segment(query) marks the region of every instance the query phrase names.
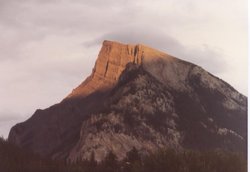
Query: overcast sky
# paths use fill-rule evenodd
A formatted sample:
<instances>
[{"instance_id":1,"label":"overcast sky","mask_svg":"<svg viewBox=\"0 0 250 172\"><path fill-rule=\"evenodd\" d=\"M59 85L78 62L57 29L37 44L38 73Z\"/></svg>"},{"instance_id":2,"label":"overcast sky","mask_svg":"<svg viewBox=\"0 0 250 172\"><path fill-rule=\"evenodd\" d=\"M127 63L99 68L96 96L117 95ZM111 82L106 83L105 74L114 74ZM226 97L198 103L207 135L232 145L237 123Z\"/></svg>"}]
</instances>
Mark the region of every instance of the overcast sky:
<instances>
[{"instance_id":1,"label":"overcast sky","mask_svg":"<svg viewBox=\"0 0 250 172\"><path fill-rule=\"evenodd\" d=\"M90 74L103 40L114 40L126 43L142 43L161 50L185 60L198 64L213 74L221 78L245 95L247 95L247 0L135 0L13 0L0 0L0 98L0 135L7 137L10 127L17 123L25 120L33 114L36 109L43 109L59 102Z\"/></svg>"}]
</instances>

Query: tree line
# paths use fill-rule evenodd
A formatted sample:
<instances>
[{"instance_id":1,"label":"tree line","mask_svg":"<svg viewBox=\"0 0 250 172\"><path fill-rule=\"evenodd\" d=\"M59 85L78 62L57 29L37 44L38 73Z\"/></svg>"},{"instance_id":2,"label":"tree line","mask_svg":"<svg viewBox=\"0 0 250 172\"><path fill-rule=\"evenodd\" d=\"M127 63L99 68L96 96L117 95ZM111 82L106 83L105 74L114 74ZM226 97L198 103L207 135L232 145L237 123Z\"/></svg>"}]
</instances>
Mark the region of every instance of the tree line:
<instances>
[{"instance_id":1,"label":"tree line","mask_svg":"<svg viewBox=\"0 0 250 172\"><path fill-rule=\"evenodd\" d=\"M0 171L3 172L247 172L247 161L245 156L240 153L216 150L212 151L177 151L173 149L162 149L154 153L146 155L141 155L137 149L135 148L128 152L126 157L123 160L119 161L117 157L113 152L109 152L101 162L96 162L94 152L89 160L78 160L77 162L69 164L64 161L58 161L38 156L31 152L23 150L10 143L2 138L0 138Z\"/></svg>"}]
</instances>

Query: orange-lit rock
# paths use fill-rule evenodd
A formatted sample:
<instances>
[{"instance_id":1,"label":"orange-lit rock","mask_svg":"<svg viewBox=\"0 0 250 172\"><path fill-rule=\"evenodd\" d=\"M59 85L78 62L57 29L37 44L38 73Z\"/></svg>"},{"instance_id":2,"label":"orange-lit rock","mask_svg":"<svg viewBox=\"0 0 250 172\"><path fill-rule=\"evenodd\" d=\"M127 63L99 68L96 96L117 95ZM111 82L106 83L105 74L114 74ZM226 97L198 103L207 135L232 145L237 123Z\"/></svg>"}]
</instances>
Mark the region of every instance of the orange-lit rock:
<instances>
[{"instance_id":1,"label":"orange-lit rock","mask_svg":"<svg viewBox=\"0 0 250 172\"><path fill-rule=\"evenodd\" d=\"M102 47L100 51L91 75L82 83L75 89L72 92L67 98L78 97L83 97L88 95L98 90L103 90L111 88L116 84L119 77L122 72L125 68L127 64L131 62L137 64L142 64L143 61L148 62L155 58L160 57L168 56L170 59L170 56L159 51L140 44L136 45L132 45L128 44L128 45L116 42L110 41L104 41Z\"/></svg>"}]
</instances>

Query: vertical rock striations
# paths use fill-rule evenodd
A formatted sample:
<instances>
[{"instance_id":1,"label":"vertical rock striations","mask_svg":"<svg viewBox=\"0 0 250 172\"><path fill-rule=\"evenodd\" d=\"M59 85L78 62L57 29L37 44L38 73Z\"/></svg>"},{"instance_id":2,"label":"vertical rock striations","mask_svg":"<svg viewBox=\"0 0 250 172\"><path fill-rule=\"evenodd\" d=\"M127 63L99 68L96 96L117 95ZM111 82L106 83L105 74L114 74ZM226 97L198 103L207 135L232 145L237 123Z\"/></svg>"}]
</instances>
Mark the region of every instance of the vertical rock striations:
<instances>
[{"instance_id":1,"label":"vertical rock striations","mask_svg":"<svg viewBox=\"0 0 250 172\"><path fill-rule=\"evenodd\" d=\"M141 64L143 56L143 50L142 45L125 45L120 43L108 41L104 41L100 52L94 68L91 75L81 84L75 89L73 91L67 98L79 97L83 97L88 95L96 91L101 91L112 88L117 82L120 75L125 68L128 63L132 62L136 64Z\"/></svg>"}]
</instances>

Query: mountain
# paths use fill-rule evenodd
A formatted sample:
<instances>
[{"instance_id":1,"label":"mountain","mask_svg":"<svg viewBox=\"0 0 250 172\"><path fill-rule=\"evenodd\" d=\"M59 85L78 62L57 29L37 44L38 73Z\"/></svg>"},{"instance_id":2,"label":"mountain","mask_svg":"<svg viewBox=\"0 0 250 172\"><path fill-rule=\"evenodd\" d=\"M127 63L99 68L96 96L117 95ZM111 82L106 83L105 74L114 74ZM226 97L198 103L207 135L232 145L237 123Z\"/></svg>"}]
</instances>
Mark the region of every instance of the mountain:
<instances>
[{"instance_id":1,"label":"mountain","mask_svg":"<svg viewBox=\"0 0 250 172\"><path fill-rule=\"evenodd\" d=\"M194 150L215 150L220 149L241 152L246 152L247 134L247 98L225 82L206 71L200 67L144 45L126 45L118 42L104 41L91 75L75 89L61 102L44 110L37 110L27 121L17 124L11 129L8 140L22 148L31 150L36 153L58 159L66 159L72 162L90 157L94 153L96 161L101 161L111 150L119 159L123 159L132 148L136 148L142 155L157 151L158 149L167 147L179 150L189 149Z\"/></svg>"}]
</instances>

